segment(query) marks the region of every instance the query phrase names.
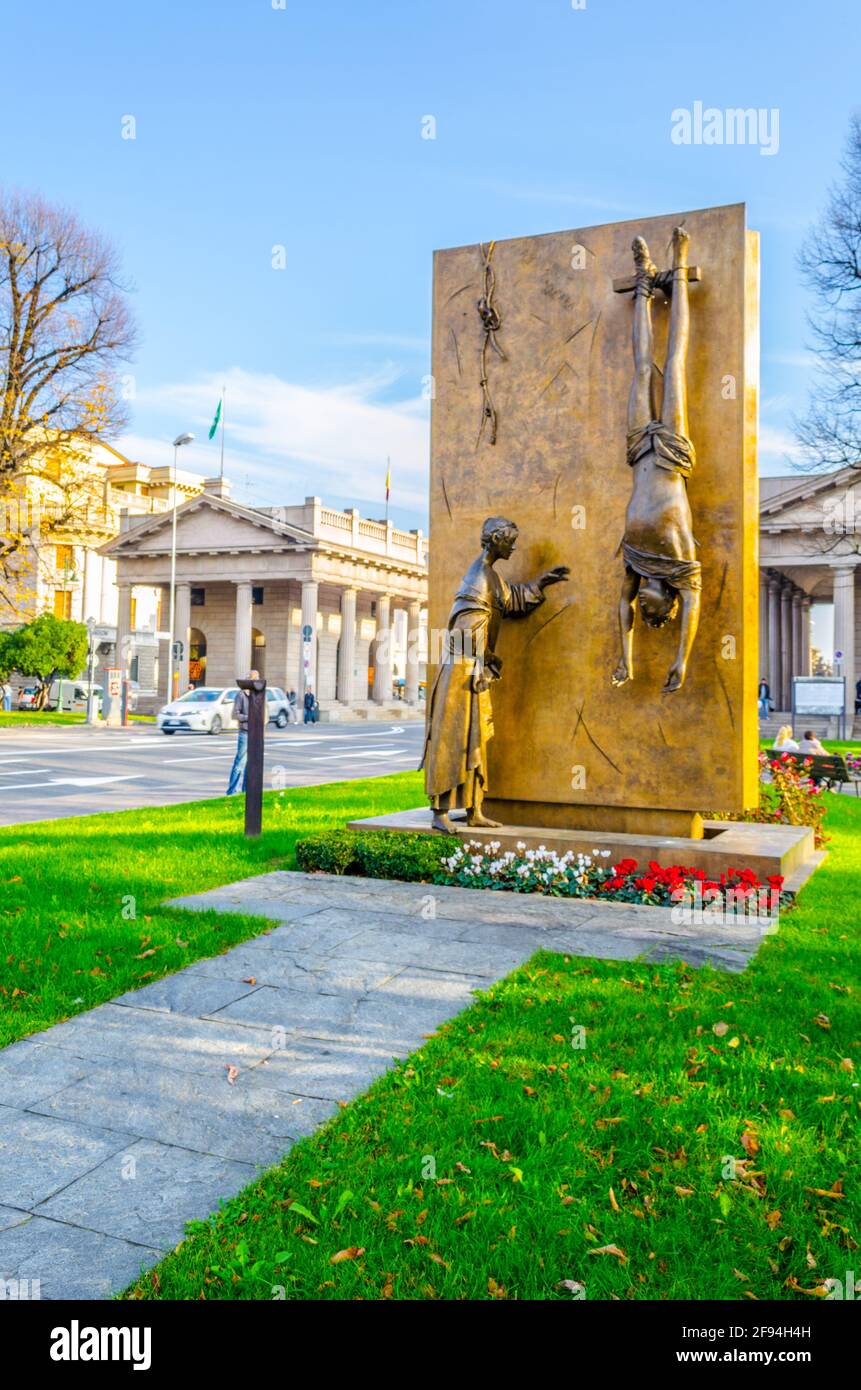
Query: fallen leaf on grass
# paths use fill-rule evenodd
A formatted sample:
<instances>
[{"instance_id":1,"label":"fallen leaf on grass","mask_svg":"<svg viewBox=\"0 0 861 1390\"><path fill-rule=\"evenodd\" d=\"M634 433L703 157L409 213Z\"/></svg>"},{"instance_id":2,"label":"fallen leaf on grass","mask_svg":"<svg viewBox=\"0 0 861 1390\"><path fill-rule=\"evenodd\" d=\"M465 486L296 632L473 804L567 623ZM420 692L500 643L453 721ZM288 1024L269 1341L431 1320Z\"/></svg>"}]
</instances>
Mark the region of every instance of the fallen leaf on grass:
<instances>
[{"instance_id":1,"label":"fallen leaf on grass","mask_svg":"<svg viewBox=\"0 0 861 1390\"><path fill-rule=\"evenodd\" d=\"M727 1022L723 1020L713 1023L712 1030L716 1036L721 1037L725 1035L729 1030L729 1026Z\"/></svg>"},{"instance_id":2,"label":"fallen leaf on grass","mask_svg":"<svg viewBox=\"0 0 861 1390\"><path fill-rule=\"evenodd\" d=\"M828 1190L810 1187L805 1187L805 1191L821 1197L836 1199L842 1199L845 1195L842 1189L842 1179L838 1179L833 1185L832 1189Z\"/></svg>"},{"instance_id":3,"label":"fallen leaf on grass","mask_svg":"<svg viewBox=\"0 0 861 1390\"><path fill-rule=\"evenodd\" d=\"M609 1255L618 1257L623 1264L627 1263L627 1256L624 1251L615 1245L612 1244L588 1250L586 1253L591 1256L600 1255Z\"/></svg>"},{"instance_id":4,"label":"fallen leaf on grass","mask_svg":"<svg viewBox=\"0 0 861 1390\"><path fill-rule=\"evenodd\" d=\"M770 1230L774 1230L780 1224L782 1212L778 1209L772 1211L765 1214L765 1221Z\"/></svg>"},{"instance_id":5,"label":"fallen leaf on grass","mask_svg":"<svg viewBox=\"0 0 861 1390\"><path fill-rule=\"evenodd\" d=\"M330 1257L329 1262L333 1264L345 1261L350 1261L358 1258L365 1253L365 1247L360 1247L352 1246L338 1252Z\"/></svg>"},{"instance_id":6,"label":"fallen leaf on grass","mask_svg":"<svg viewBox=\"0 0 861 1390\"><path fill-rule=\"evenodd\" d=\"M617 1201L612 1185L609 1189L609 1196L611 1207L615 1212L621 1212L621 1209Z\"/></svg>"}]
</instances>

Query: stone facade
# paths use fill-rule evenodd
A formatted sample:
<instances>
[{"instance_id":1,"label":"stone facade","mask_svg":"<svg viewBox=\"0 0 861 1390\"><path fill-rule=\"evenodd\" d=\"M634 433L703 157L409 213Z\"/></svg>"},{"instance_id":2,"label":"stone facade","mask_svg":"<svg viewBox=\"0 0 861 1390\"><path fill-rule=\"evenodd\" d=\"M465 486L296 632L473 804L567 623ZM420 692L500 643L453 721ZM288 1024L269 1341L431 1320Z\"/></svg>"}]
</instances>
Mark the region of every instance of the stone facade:
<instances>
[{"instance_id":1,"label":"stone facade","mask_svg":"<svg viewBox=\"0 0 861 1390\"><path fill-rule=\"evenodd\" d=\"M211 479L202 494L177 508L174 638L183 645L177 652L173 690L180 693L193 684L227 685L254 666L270 684L297 691L300 702L307 688L316 693L323 719L402 714L419 703L424 675L424 611L427 599L426 545L421 532L402 532L390 524L363 519L356 510L338 511L309 496L301 506L252 508L230 501L226 483ZM118 609L117 646L133 661L136 641L130 623L131 601L137 587L161 591L154 706L168 697L171 514L138 521L127 517L126 529L102 550L117 563Z\"/></svg>"},{"instance_id":2,"label":"stone facade","mask_svg":"<svg viewBox=\"0 0 861 1390\"><path fill-rule=\"evenodd\" d=\"M776 718L791 710L792 676L811 675L811 607L819 603L832 603L834 610L834 650L843 654L834 664L834 673L846 678L849 703L847 726L851 730L856 681L861 677L861 604L858 600L861 522L861 489L856 497L857 469L845 468L832 473L761 478L760 487L760 673L768 677Z\"/></svg>"}]
</instances>

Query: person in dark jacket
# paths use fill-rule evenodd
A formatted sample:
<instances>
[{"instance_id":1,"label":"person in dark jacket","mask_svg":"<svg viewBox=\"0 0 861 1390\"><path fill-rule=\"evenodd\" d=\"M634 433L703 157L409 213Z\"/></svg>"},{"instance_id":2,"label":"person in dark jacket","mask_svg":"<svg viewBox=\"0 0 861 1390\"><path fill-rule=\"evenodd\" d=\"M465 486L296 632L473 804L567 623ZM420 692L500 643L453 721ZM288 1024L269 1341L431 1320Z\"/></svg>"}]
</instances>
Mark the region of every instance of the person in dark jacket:
<instances>
[{"instance_id":1,"label":"person in dark jacket","mask_svg":"<svg viewBox=\"0 0 861 1390\"><path fill-rule=\"evenodd\" d=\"M230 774L227 791L227 795L233 795L240 791L245 792L246 786L248 727L248 717L249 701L247 691L239 689L233 705L233 716L239 727L236 753ZM256 680L260 676L255 669L248 673L248 680Z\"/></svg>"},{"instance_id":2,"label":"person in dark jacket","mask_svg":"<svg viewBox=\"0 0 861 1390\"><path fill-rule=\"evenodd\" d=\"M317 722L318 712L318 708L316 698L314 694L311 690L307 690L304 695L303 704L304 712L303 721L305 724Z\"/></svg>"},{"instance_id":3,"label":"person in dark jacket","mask_svg":"<svg viewBox=\"0 0 861 1390\"><path fill-rule=\"evenodd\" d=\"M768 719L771 707L770 696L770 688L767 678L762 676L758 688L758 710L760 719Z\"/></svg>"}]
</instances>

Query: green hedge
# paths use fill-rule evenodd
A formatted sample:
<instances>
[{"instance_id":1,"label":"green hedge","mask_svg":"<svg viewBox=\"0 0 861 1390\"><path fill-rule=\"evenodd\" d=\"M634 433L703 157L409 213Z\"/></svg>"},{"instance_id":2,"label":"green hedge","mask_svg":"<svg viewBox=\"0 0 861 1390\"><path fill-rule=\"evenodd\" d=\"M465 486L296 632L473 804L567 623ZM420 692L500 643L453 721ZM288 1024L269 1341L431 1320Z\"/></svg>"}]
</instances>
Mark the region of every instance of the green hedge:
<instances>
[{"instance_id":1,"label":"green hedge","mask_svg":"<svg viewBox=\"0 0 861 1390\"><path fill-rule=\"evenodd\" d=\"M451 851L452 843L432 835L382 832L363 833L344 830L318 833L299 840L296 845L297 863L303 871L421 882L432 881L442 873L441 866L442 857Z\"/></svg>"}]
</instances>

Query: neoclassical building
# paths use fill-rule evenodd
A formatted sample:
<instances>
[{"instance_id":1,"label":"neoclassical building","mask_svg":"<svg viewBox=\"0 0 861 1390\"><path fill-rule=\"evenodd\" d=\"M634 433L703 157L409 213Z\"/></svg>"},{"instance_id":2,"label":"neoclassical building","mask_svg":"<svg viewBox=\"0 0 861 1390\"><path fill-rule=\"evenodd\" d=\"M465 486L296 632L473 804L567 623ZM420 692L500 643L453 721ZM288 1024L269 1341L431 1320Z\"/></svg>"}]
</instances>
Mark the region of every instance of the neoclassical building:
<instances>
[{"instance_id":1,"label":"neoclassical building","mask_svg":"<svg viewBox=\"0 0 861 1390\"><path fill-rule=\"evenodd\" d=\"M228 483L208 478L199 494L176 508L175 639L180 642L174 689L180 693L192 685L228 685L253 666L273 685L296 690L301 700L306 688L314 689L324 719L399 715L418 704L423 677L427 588L426 541L420 531L403 532L390 524L362 518L357 510L335 511L313 496L298 506L257 508L231 501ZM116 563L118 598L116 651L125 653L129 666L135 660L136 638L132 616L137 588L159 593L157 624L158 650L149 682L157 693L140 708L155 707L167 698L168 627L172 516L168 511L142 519L125 514L121 531L102 551Z\"/></svg>"},{"instance_id":2,"label":"neoclassical building","mask_svg":"<svg viewBox=\"0 0 861 1390\"><path fill-rule=\"evenodd\" d=\"M834 663L834 674L845 676L850 700L850 721L856 682L861 675L859 639L861 635L861 607L856 599L861 546L861 470L849 467L832 473L763 477L760 481L760 672L768 676L775 711L791 710L791 677L811 674L811 612L814 605L833 604L833 651L843 653Z\"/></svg>"}]
</instances>

